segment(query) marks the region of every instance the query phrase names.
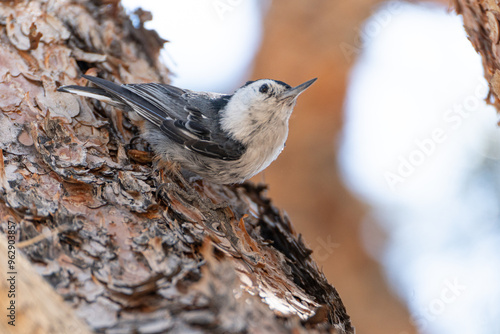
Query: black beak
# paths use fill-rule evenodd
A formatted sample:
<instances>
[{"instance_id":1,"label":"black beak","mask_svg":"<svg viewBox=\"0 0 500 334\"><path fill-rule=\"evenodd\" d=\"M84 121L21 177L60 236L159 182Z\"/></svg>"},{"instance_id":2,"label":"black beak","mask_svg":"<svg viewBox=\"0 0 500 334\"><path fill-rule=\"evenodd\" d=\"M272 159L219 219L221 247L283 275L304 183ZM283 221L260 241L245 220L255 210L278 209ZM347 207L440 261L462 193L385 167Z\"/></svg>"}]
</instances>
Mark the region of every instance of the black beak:
<instances>
[{"instance_id":1,"label":"black beak","mask_svg":"<svg viewBox=\"0 0 500 334\"><path fill-rule=\"evenodd\" d=\"M314 83L317 79L318 78L314 78L295 87L291 88L283 93L281 97L282 100L291 98L295 99L303 92Z\"/></svg>"}]
</instances>

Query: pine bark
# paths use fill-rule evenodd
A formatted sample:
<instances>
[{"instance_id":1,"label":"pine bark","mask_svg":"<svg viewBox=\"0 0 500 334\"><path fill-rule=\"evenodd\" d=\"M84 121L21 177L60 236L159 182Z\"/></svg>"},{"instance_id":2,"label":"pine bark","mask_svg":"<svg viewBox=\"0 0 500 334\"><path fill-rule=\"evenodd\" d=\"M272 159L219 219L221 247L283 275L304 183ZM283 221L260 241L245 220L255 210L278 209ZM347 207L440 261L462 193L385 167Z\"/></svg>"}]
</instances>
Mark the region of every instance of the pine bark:
<instances>
[{"instance_id":1,"label":"pine bark","mask_svg":"<svg viewBox=\"0 0 500 334\"><path fill-rule=\"evenodd\" d=\"M159 166L153 160L147 144L138 137L138 119L97 102L56 92L57 87L68 84L85 84L80 74L90 74L123 83L168 82L168 71L159 61L159 52L164 42L156 33L142 27L150 15L141 11L135 13L137 26L126 16L118 1L110 0L22 0L0 2L0 229L15 248L16 289L20 296L43 296L36 299L16 297L16 327L0 325L3 332L27 333L36 327L38 333L94 332L99 333L291 333L354 333L351 323L338 294L311 258L311 253L284 213L275 208L265 196L265 187L249 183L231 186L214 185L202 180L190 181ZM2 236L0 260L0 282L7 280L7 240ZM0 309L5 310L10 301L4 292L10 287L1 284Z\"/></svg>"},{"instance_id":2,"label":"pine bark","mask_svg":"<svg viewBox=\"0 0 500 334\"><path fill-rule=\"evenodd\" d=\"M454 6L457 13L463 15L464 26L470 40L475 49L482 57L482 61L484 69L484 75L490 86L490 92L486 100L491 103L500 111L500 25L499 21L500 17L500 7L497 0L454 0Z\"/></svg>"}]
</instances>

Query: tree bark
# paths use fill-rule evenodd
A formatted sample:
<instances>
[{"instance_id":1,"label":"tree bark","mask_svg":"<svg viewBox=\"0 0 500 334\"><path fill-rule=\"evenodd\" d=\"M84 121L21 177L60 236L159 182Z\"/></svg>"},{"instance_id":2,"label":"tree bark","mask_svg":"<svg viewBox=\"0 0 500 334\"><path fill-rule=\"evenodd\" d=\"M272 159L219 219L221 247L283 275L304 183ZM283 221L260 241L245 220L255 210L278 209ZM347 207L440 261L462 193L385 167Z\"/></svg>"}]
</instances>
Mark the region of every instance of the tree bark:
<instances>
[{"instance_id":1,"label":"tree bark","mask_svg":"<svg viewBox=\"0 0 500 334\"><path fill-rule=\"evenodd\" d=\"M56 92L57 86L69 84L84 84L80 74L96 74L121 83L168 82L168 71L157 58L164 42L155 32L146 30L143 24L150 14L140 11L136 13L139 24L135 28L116 0L34 0L2 2L0 6L0 207L0 228L9 238L11 249L20 250L32 264L21 267L22 258L17 252L11 268L1 267L0 280L4 281L8 272L14 272L18 295L29 296L46 290L44 281L22 284L32 270L36 270L64 300L66 308L50 290L43 298L46 302L26 307L26 299L15 297L17 326L4 326L13 333L37 324L31 313L36 306L41 314L60 318L62 328L76 328L71 310L94 332L119 333L196 333L200 332L231 333L287 333L291 332L350 333L354 331L339 296L311 258L311 252L294 230L286 215L275 208L264 195L265 187L251 184L219 186L201 180L189 181L178 175L166 172L153 161L147 144L137 137L140 119L94 101ZM69 331L39 326L38 333L65 333ZM0 261L8 264L8 255L1 249ZM11 301L2 294L2 307ZM85 326L78 323L77 328L85 333Z\"/></svg>"},{"instance_id":2,"label":"tree bark","mask_svg":"<svg viewBox=\"0 0 500 334\"><path fill-rule=\"evenodd\" d=\"M5 257L0 262L1 277L0 284L0 309L4 312L0 326L0 333L72 333L87 334L92 333L81 319L77 318L73 311L67 307L62 299L47 282L42 279L27 260L22 256L16 255L15 271L10 270ZM9 254L9 243L3 236L0 240L0 255ZM30 320L23 321L17 320L20 315Z\"/></svg>"},{"instance_id":3,"label":"tree bark","mask_svg":"<svg viewBox=\"0 0 500 334\"><path fill-rule=\"evenodd\" d=\"M499 20L500 16L500 7L497 1L493 0L453 0L457 13L463 15L464 26L470 40L475 49L482 57L485 77L489 83L490 87L490 91L487 100L500 110L500 28Z\"/></svg>"}]
</instances>

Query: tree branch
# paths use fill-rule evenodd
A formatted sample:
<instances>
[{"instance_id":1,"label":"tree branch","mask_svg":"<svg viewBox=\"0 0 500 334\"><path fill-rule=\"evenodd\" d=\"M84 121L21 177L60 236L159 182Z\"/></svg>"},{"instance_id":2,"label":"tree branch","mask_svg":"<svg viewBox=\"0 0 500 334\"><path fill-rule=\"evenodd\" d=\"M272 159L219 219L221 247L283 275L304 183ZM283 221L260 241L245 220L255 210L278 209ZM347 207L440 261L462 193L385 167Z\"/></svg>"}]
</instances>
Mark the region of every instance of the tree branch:
<instances>
[{"instance_id":1,"label":"tree branch","mask_svg":"<svg viewBox=\"0 0 500 334\"><path fill-rule=\"evenodd\" d=\"M477 52L481 55L486 78L490 85L490 93L488 97L488 101L492 102L499 111L500 105L499 101L500 93L500 48L499 44L500 38L500 27L499 23L500 11L500 7L495 0L482 1L474 0L453 0L457 13L463 15L464 26L471 42Z\"/></svg>"}]
</instances>

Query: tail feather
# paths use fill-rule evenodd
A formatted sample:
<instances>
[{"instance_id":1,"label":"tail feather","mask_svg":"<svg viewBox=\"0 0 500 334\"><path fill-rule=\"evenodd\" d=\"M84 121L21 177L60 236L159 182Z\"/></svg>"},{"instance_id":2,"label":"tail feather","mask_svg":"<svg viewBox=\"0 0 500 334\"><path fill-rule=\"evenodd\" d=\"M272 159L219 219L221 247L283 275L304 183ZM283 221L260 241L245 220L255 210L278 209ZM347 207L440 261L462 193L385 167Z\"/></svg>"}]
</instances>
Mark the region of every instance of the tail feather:
<instances>
[{"instance_id":1,"label":"tail feather","mask_svg":"<svg viewBox=\"0 0 500 334\"><path fill-rule=\"evenodd\" d=\"M93 98L111 105L120 108L124 108L125 104L108 93L104 89L93 87L85 87L74 85L70 85L66 86L62 86L57 89L57 91L62 92L75 94L80 96L85 97Z\"/></svg>"},{"instance_id":2,"label":"tail feather","mask_svg":"<svg viewBox=\"0 0 500 334\"><path fill-rule=\"evenodd\" d=\"M96 77L85 75L82 76L98 87L67 86L60 87L58 91L72 93L82 96L94 98L112 105L119 107L128 111L133 110L146 119L154 124L160 126L164 120L169 118L166 113L153 103L154 101L149 100L128 89L121 85Z\"/></svg>"},{"instance_id":3,"label":"tail feather","mask_svg":"<svg viewBox=\"0 0 500 334\"><path fill-rule=\"evenodd\" d=\"M151 100L147 99L128 89L121 85L116 84L110 81L93 76L83 75L84 78L90 81L95 85L103 89L111 95L118 98L131 107L136 112L140 115L154 124L160 126L161 124L167 117L166 113L153 104Z\"/></svg>"}]
</instances>

